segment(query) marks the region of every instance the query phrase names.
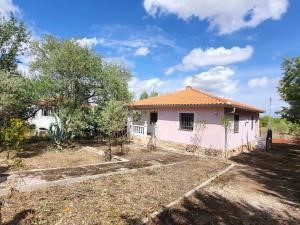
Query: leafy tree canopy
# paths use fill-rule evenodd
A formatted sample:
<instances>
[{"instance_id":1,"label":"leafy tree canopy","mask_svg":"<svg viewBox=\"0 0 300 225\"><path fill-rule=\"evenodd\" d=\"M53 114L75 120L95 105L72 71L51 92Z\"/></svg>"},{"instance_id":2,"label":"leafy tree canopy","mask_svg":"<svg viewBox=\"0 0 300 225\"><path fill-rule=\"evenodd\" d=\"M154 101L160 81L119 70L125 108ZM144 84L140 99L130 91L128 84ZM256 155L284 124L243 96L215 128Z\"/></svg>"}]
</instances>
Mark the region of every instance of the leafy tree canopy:
<instances>
[{"instance_id":1,"label":"leafy tree canopy","mask_svg":"<svg viewBox=\"0 0 300 225\"><path fill-rule=\"evenodd\" d=\"M159 95L158 92L157 92L153 90L150 94L149 97L154 97Z\"/></svg>"},{"instance_id":2,"label":"leafy tree canopy","mask_svg":"<svg viewBox=\"0 0 300 225\"><path fill-rule=\"evenodd\" d=\"M100 122L101 126L99 128L102 133L109 138L112 138L115 133L118 132L122 131L126 125L128 113L127 110L122 102L113 100L110 100L100 114Z\"/></svg>"},{"instance_id":3,"label":"leafy tree canopy","mask_svg":"<svg viewBox=\"0 0 300 225\"><path fill-rule=\"evenodd\" d=\"M149 97L147 92L145 91L143 91L140 96L140 100L145 99L147 99Z\"/></svg>"},{"instance_id":4,"label":"leafy tree canopy","mask_svg":"<svg viewBox=\"0 0 300 225\"><path fill-rule=\"evenodd\" d=\"M28 42L29 38L29 34L26 30L26 28L23 22L18 22L13 15L7 20L0 15L0 70L15 71L17 66L18 60L17 61L18 56L24 53L25 47Z\"/></svg>"},{"instance_id":5,"label":"leafy tree canopy","mask_svg":"<svg viewBox=\"0 0 300 225\"><path fill-rule=\"evenodd\" d=\"M109 144L109 148L107 154L107 160L111 160L112 157L111 152L111 146L112 140L117 139L117 134L125 129L127 123L128 113L127 109L125 108L123 103L119 101L111 100L106 104L106 105L104 109L101 112L98 118L98 123L100 124L99 129L103 136L107 138Z\"/></svg>"},{"instance_id":6,"label":"leafy tree canopy","mask_svg":"<svg viewBox=\"0 0 300 225\"><path fill-rule=\"evenodd\" d=\"M283 100L287 102L289 105L289 107L284 107L281 112L282 117L294 122L300 123L300 57L294 57L296 58L285 59L282 65L283 73L283 77L280 82L280 84L278 88L280 94Z\"/></svg>"},{"instance_id":7,"label":"leafy tree canopy","mask_svg":"<svg viewBox=\"0 0 300 225\"><path fill-rule=\"evenodd\" d=\"M60 40L52 36L45 36L41 41L33 42L31 48L31 53L35 59L31 64L31 71L37 74L36 81L42 92L41 97L45 99L55 99L58 107L58 112L65 129L74 134L80 134L80 132L96 125L92 118L94 114L91 104L97 105L96 110L100 112L109 100L114 100L124 102L130 101L131 97L129 92L127 83L131 76L130 72L120 66L104 62L101 57L89 49L80 46L73 40Z\"/></svg>"},{"instance_id":8,"label":"leafy tree canopy","mask_svg":"<svg viewBox=\"0 0 300 225\"><path fill-rule=\"evenodd\" d=\"M148 97L153 97L158 96L158 92L157 92L153 90L149 95L147 92L148 91L143 91L140 96L140 100L150 98Z\"/></svg>"},{"instance_id":9,"label":"leafy tree canopy","mask_svg":"<svg viewBox=\"0 0 300 225\"><path fill-rule=\"evenodd\" d=\"M1 119L0 126L5 124L11 118L17 118L26 119L35 112L35 108L31 106L33 106L36 101L38 97L38 94L35 87L36 86L33 80L27 78L15 73L6 71L0 70L0 115Z\"/></svg>"}]
</instances>

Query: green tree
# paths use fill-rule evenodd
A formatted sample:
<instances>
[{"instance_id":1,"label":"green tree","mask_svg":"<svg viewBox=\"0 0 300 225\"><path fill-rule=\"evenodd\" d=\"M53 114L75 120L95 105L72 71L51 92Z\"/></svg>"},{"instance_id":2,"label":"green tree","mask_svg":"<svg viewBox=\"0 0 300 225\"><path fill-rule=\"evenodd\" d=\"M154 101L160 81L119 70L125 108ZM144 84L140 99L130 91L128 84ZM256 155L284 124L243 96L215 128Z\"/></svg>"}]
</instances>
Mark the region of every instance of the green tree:
<instances>
[{"instance_id":1,"label":"green tree","mask_svg":"<svg viewBox=\"0 0 300 225\"><path fill-rule=\"evenodd\" d=\"M19 119L11 118L13 119L10 119L6 127L1 128L0 131L0 137L3 143L7 146L8 150L12 148L16 149L20 147L20 146L24 141L26 137L30 130L28 124L26 124L23 120ZM7 157L8 159L9 157L9 151L6 153L8 154Z\"/></svg>"},{"instance_id":2,"label":"green tree","mask_svg":"<svg viewBox=\"0 0 300 225\"><path fill-rule=\"evenodd\" d=\"M154 97L159 95L158 92L157 92L153 90L150 94L149 97Z\"/></svg>"},{"instance_id":3,"label":"green tree","mask_svg":"<svg viewBox=\"0 0 300 225\"><path fill-rule=\"evenodd\" d=\"M231 130L232 122L232 121L229 115L226 114L220 118L220 121L222 125L224 128L224 140L225 138L224 143L225 141L224 146L224 157L227 158L228 158L228 144L229 134Z\"/></svg>"},{"instance_id":4,"label":"green tree","mask_svg":"<svg viewBox=\"0 0 300 225\"><path fill-rule=\"evenodd\" d=\"M78 45L75 40L60 40L52 36L45 36L41 41L33 42L31 48L31 53L35 59L31 64L31 71L40 74L35 80L43 93L40 95L45 99L55 99L57 107L58 115L61 120L65 134L69 134L69 137L83 135L83 131L88 130L91 126L96 129L98 124L94 121L93 116L95 115L94 110L90 105L97 105L97 112L100 112L108 100L115 100L123 102L128 102L131 98L127 83L131 76L130 72L119 66L103 62L100 56L89 49Z\"/></svg>"},{"instance_id":5,"label":"green tree","mask_svg":"<svg viewBox=\"0 0 300 225\"><path fill-rule=\"evenodd\" d=\"M278 89L280 94L281 98L289 104L289 107L285 107L281 110L281 114L283 118L286 118L291 121L294 122L300 123L300 57L294 57L296 58L285 59L283 63L282 62L283 75L284 75L280 82Z\"/></svg>"},{"instance_id":6,"label":"green tree","mask_svg":"<svg viewBox=\"0 0 300 225\"><path fill-rule=\"evenodd\" d=\"M8 20L3 17L0 17L0 70L15 71L17 66L18 60L17 61L18 56L24 54L25 47L28 42L29 38L29 34L26 30L26 28L23 22L18 22L12 14Z\"/></svg>"},{"instance_id":7,"label":"green tree","mask_svg":"<svg viewBox=\"0 0 300 225\"><path fill-rule=\"evenodd\" d=\"M270 119L270 116L266 115L262 117L260 117L259 121L260 123L259 122L260 126L261 127L267 127Z\"/></svg>"},{"instance_id":8,"label":"green tree","mask_svg":"<svg viewBox=\"0 0 300 225\"><path fill-rule=\"evenodd\" d=\"M0 116L1 118L0 122L0 126L4 126L11 118L18 118L26 120L36 111L36 108L32 106L34 106L36 102L38 97L38 93L36 91L36 86L34 80L27 78L15 73L6 71L0 70Z\"/></svg>"},{"instance_id":9,"label":"green tree","mask_svg":"<svg viewBox=\"0 0 300 225\"><path fill-rule=\"evenodd\" d=\"M147 92L145 91L143 91L140 96L140 100L145 99L147 99L149 97Z\"/></svg>"},{"instance_id":10,"label":"green tree","mask_svg":"<svg viewBox=\"0 0 300 225\"><path fill-rule=\"evenodd\" d=\"M107 160L111 160L112 157L111 152L111 147L112 141L117 137L116 133L117 134L123 130L126 126L127 122L128 112L126 108L124 106L122 102L113 100L110 100L100 114L99 121L100 126L99 127L100 132L107 138L109 147L108 149L107 156Z\"/></svg>"}]
</instances>

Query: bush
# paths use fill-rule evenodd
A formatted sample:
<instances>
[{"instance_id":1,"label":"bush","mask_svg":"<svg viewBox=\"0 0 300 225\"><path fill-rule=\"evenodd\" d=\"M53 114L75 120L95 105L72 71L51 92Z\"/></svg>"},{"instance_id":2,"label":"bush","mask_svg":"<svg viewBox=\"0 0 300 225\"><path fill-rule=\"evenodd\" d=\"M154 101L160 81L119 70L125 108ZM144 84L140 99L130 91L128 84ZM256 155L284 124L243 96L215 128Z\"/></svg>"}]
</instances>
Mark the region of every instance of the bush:
<instances>
[{"instance_id":1,"label":"bush","mask_svg":"<svg viewBox=\"0 0 300 225\"><path fill-rule=\"evenodd\" d=\"M23 143L30 131L29 125L24 121L20 119L12 118L11 120L10 118L9 124L1 129L0 130L0 134L1 140L7 147L12 148L19 148Z\"/></svg>"},{"instance_id":2,"label":"bush","mask_svg":"<svg viewBox=\"0 0 300 225\"><path fill-rule=\"evenodd\" d=\"M273 133L281 136L284 135L289 135L297 138L298 140L300 136L300 124L294 123L291 122L284 118L271 118ZM267 116L263 116L265 117L260 118L260 127L263 128L267 128L269 119L271 117Z\"/></svg>"}]
</instances>

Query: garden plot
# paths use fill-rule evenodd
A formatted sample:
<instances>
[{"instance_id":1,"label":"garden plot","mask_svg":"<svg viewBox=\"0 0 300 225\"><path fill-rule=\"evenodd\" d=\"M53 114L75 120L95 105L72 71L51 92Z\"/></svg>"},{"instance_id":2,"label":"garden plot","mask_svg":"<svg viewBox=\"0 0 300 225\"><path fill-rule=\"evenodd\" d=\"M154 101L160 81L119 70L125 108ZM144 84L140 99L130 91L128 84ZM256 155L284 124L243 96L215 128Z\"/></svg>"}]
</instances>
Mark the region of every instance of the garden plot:
<instances>
[{"instance_id":1,"label":"garden plot","mask_svg":"<svg viewBox=\"0 0 300 225\"><path fill-rule=\"evenodd\" d=\"M124 224L139 224L143 218L178 198L183 194L201 183L228 166L227 164L218 162L213 160L201 159L192 157L175 163L166 163L166 159L172 157L172 153L166 153L164 163L162 166L150 169L144 167L136 172L105 177L95 180L91 180L73 185L53 187L37 191L29 192L15 193L9 197L5 197L5 205L2 209L2 214L3 218L6 223L11 223L17 219L19 224ZM142 162L146 163L152 160L157 160L157 152L153 154L153 158L150 157L151 153L149 152L148 158ZM129 163L125 161L122 165Z\"/></svg>"}]
</instances>

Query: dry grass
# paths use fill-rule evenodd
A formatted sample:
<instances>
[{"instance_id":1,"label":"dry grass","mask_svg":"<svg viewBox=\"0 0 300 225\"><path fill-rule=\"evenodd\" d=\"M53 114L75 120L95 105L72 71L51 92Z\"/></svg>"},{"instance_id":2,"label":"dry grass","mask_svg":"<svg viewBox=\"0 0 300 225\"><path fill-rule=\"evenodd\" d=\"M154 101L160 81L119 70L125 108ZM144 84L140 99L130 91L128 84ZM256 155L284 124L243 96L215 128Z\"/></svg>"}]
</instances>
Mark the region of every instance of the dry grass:
<instances>
[{"instance_id":1,"label":"dry grass","mask_svg":"<svg viewBox=\"0 0 300 225\"><path fill-rule=\"evenodd\" d=\"M141 219L179 197L183 194L199 184L215 173L227 166L225 164L213 161L194 159L173 165L151 170L147 169L143 169L133 174L127 174L109 177L65 187L58 187L27 193L16 193L12 199L5 198L6 204L2 210L2 214L5 222L13 224L98 224L106 225L109 224L136 224L140 223Z\"/></svg>"},{"instance_id":2,"label":"dry grass","mask_svg":"<svg viewBox=\"0 0 300 225\"><path fill-rule=\"evenodd\" d=\"M10 161L14 162L17 159L23 165L19 166L11 166L9 170L20 170L41 169L61 167L71 167L97 163L104 162L104 157L92 152L85 150L81 145L75 144L69 144L65 147L63 151L56 151L50 148L50 143L46 141L37 141L39 142L27 143L23 149L15 150L10 150ZM6 160L7 152L2 150L0 154L0 158L4 161L10 162Z\"/></svg>"},{"instance_id":3,"label":"dry grass","mask_svg":"<svg viewBox=\"0 0 300 225\"><path fill-rule=\"evenodd\" d=\"M28 158L22 158L23 163L25 164L25 168L28 169L54 168L59 167L71 167L83 165L88 164L92 164L99 163L104 161L104 158L95 153L87 151L83 149L80 149L76 150L65 150L60 152L56 151L48 151L41 153L43 154L38 155Z\"/></svg>"}]
</instances>

